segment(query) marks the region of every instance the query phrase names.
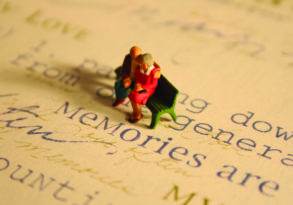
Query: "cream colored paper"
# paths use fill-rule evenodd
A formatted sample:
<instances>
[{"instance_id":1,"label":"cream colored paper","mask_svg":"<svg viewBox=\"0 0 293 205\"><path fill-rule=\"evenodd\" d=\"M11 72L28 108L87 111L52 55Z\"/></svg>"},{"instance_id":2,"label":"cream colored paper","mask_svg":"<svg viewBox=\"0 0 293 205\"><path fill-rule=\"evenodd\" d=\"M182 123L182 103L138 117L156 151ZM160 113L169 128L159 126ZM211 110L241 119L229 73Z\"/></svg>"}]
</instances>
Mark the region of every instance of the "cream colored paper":
<instances>
[{"instance_id":1,"label":"cream colored paper","mask_svg":"<svg viewBox=\"0 0 293 205\"><path fill-rule=\"evenodd\" d=\"M240 205L244 204L267 205L292 205L293 183L292 121L293 111L293 3L289 0L242 0L146 1L68 0L24 1L0 0L0 161L0 205L58 204L91 205L149 204L200 205ZM172 122L168 115L164 116L157 128L153 130L147 128L151 120L149 112L145 109L145 118L137 124L127 123L127 115L132 112L129 103L112 109L114 76L113 70L122 63L124 56L132 45L138 45L146 52L152 53L165 75L180 91L176 105L177 122Z\"/></svg>"}]
</instances>

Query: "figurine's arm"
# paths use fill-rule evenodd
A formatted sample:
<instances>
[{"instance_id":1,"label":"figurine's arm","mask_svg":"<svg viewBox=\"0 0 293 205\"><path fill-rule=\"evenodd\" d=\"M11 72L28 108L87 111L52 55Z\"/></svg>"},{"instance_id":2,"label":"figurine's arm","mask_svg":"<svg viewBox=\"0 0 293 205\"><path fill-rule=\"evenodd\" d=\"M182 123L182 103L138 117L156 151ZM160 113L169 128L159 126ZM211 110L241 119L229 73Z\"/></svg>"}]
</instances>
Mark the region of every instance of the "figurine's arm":
<instances>
[{"instance_id":1,"label":"figurine's arm","mask_svg":"<svg viewBox=\"0 0 293 205\"><path fill-rule=\"evenodd\" d=\"M144 89L141 83L136 83L135 86L135 90L138 92L144 90Z\"/></svg>"},{"instance_id":2,"label":"figurine's arm","mask_svg":"<svg viewBox=\"0 0 293 205\"><path fill-rule=\"evenodd\" d=\"M131 60L129 55L126 55L123 61L122 66L121 73L121 77L124 78L128 76L129 76L129 66L130 62L129 61Z\"/></svg>"},{"instance_id":3,"label":"figurine's arm","mask_svg":"<svg viewBox=\"0 0 293 205\"><path fill-rule=\"evenodd\" d=\"M138 87L138 91L145 90L147 90L153 87L156 87L159 77L160 79L161 74L160 69L157 69L153 74L149 74L152 75L148 77L150 77L149 80L147 80L145 84L141 84L138 86L136 87Z\"/></svg>"},{"instance_id":4,"label":"figurine's arm","mask_svg":"<svg viewBox=\"0 0 293 205\"><path fill-rule=\"evenodd\" d=\"M155 72L154 77L154 78L159 79L161 75L161 74L160 70L159 70Z\"/></svg>"},{"instance_id":5,"label":"figurine's arm","mask_svg":"<svg viewBox=\"0 0 293 205\"><path fill-rule=\"evenodd\" d=\"M126 88L130 87L131 83L132 82L130 77L128 76L124 76L123 81L123 86Z\"/></svg>"}]
</instances>

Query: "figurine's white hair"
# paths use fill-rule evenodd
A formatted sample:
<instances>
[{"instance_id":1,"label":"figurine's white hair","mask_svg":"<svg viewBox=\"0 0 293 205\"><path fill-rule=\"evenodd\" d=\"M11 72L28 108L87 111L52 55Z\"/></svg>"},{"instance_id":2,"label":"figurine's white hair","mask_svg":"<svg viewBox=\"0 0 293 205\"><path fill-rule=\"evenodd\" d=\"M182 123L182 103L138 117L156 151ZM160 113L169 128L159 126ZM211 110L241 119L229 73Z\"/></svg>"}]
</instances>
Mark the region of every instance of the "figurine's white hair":
<instances>
[{"instance_id":1,"label":"figurine's white hair","mask_svg":"<svg viewBox=\"0 0 293 205\"><path fill-rule=\"evenodd\" d=\"M147 64L148 67L152 66L154 64L154 60L151 54L147 53L143 54L142 53L141 59L143 63Z\"/></svg>"}]
</instances>

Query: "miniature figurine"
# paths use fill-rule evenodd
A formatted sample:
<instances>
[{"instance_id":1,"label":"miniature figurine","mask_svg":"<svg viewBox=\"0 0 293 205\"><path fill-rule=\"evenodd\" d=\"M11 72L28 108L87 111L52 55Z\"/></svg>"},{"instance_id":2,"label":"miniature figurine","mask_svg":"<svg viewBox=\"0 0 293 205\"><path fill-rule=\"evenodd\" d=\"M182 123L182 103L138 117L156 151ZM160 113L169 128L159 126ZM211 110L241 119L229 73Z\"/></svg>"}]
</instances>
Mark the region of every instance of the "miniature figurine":
<instances>
[{"instance_id":1,"label":"miniature figurine","mask_svg":"<svg viewBox=\"0 0 293 205\"><path fill-rule=\"evenodd\" d=\"M160 67L156 64L155 63L151 54L145 53L147 54L140 55L137 60L139 64L140 65L136 67L134 72L135 76L135 85L134 89L130 92L129 97L130 100L133 108L133 113L130 118L129 121L133 123L134 123L140 120L143 116L141 112L141 106L146 104L146 103L148 99L154 92L156 88L158 83L158 79L160 78Z\"/></svg>"},{"instance_id":2,"label":"miniature figurine","mask_svg":"<svg viewBox=\"0 0 293 205\"><path fill-rule=\"evenodd\" d=\"M115 107L123 103L127 97L133 87L134 83L134 72L136 65L136 58L141 54L141 50L138 46L133 46L130 50L129 54L126 55L123 62L122 67L116 72L118 72L117 79L114 86L115 90L116 99L112 105Z\"/></svg>"},{"instance_id":3,"label":"miniature figurine","mask_svg":"<svg viewBox=\"0 0 293 205\"><path fill-rule=\"evenodd\" d=\"M149 128L155 128L159 121L161 116L166 113L170 114L173 120L176 120L175 108L178 91L161 73L161 68L154 60L151 54L146 53L141 55L141 48L134 46L130 49L130 53L126 55L122 66L118 67L115 71L117 75L117 79L115 83L115 87L116 99L112 106L117 106L122 103L129 96L133 110L133 112L129 119L130 123L135 123L144 117L143 116L141 110L142 106L145 104L152 114L152 120Z\"/></svg>"}]
</instances>

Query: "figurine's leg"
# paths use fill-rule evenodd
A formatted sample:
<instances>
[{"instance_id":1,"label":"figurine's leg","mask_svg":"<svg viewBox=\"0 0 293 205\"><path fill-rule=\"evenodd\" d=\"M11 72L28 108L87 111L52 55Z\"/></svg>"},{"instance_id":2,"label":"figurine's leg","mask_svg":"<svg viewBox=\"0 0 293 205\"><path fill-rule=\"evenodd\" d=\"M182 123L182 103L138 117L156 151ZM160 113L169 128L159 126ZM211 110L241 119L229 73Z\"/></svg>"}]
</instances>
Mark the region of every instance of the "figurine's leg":
<instances>
[{"instance_id":1,"label":"figurine's leg","mask_svg":"<svg viewBox=\"0 0 293 205\"><path fill-rule=\"evenodd\" d=\"M114 86L116 99L115 100L113 104L111 104L115 107L119 105L124 102L124 101L128 95L129 91L127 88L124 88L123 84L121 79L116 81Z\"/></svg>"},{"instance_id":2,"label":"figurine's leg","mask_svg":"<svg viewBox=\"0 0 293 205\"><path fill-rule=\"evenodd\" d=\"M129 120L131 123L135 123L140 120L143 116L142 117L141 106L143 106L133 101L131 101L131 104L133 109L133 113Z\"/></svg>"}]
</instances>

